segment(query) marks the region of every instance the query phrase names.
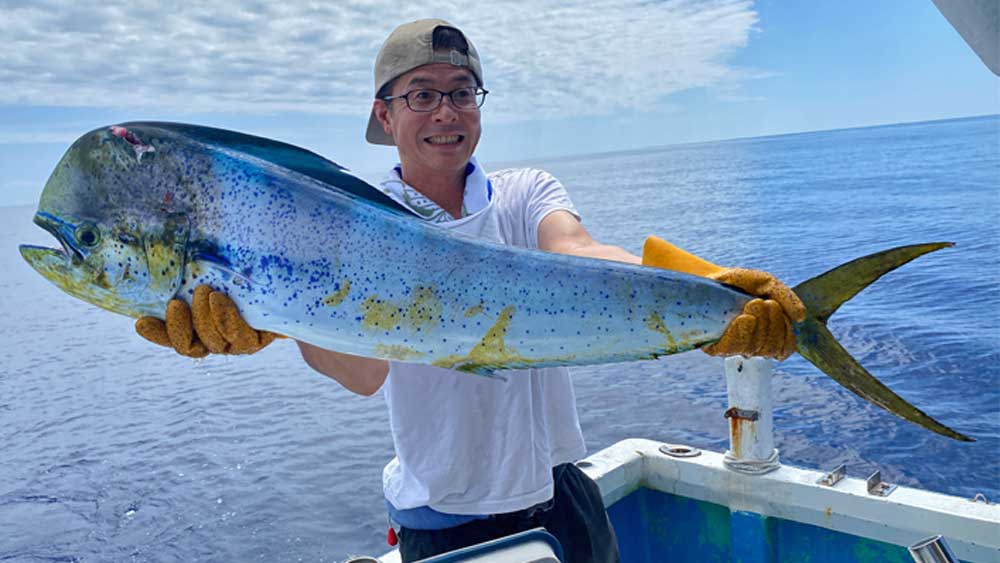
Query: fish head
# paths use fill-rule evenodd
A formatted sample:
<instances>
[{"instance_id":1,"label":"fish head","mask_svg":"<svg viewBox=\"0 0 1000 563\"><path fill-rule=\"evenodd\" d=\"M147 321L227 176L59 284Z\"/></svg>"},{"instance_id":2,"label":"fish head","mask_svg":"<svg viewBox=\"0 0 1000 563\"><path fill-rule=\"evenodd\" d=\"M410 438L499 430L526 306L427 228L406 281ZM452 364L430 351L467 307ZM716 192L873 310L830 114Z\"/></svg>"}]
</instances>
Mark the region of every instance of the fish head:
<instances>
[{"instance_id":1,"label":"fish head","mask_svg":"<svg viewBox=\"0 0 1000 563\"><path fill-rule=\"evenodd\" d=\"M113 127L95 130L83 136L69 148L46 183L33 221L58 239L60 249L21 244L20 251L25 260L46 279L70 295L108 310L131 317L164 316L167 302L177 294L183 282L185 258L190 232L187 214L169 201L165 202L158 188L177 166L162 166L170 155L156 152L153 146L139 142L135 132Z\"/></svg>"}]
</instances>

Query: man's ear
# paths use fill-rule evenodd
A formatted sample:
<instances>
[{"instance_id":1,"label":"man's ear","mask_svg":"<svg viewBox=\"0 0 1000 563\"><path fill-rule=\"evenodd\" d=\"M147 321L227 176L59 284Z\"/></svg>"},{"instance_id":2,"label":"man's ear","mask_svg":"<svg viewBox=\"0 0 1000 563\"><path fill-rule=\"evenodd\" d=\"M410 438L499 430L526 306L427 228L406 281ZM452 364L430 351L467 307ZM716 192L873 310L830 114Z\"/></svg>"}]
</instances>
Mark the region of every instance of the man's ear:
<instances>
[{"instance_id":1,"label":"man's ear","mask_svg":"<svg viewBox=\"0 0 1000 563\"><path fill-rule=\"evenodd\" d=\"M373 103L373 108L374 114L386 134L393 137L392 127L389 115L390 115L388 103L383 100L376 99Z\"/></svg>"}]
</instances>

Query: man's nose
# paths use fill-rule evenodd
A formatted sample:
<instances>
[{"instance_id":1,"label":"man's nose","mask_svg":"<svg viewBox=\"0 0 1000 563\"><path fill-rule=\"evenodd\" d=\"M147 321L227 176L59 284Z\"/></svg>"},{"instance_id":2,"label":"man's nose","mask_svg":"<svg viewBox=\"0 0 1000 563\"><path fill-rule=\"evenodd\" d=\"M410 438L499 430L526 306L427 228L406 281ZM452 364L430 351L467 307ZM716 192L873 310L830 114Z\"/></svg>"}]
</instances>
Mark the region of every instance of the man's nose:
<instances>
[{"instance_id":1,"label":"man's nose","mask_svg":"<svg viewBox=\"0 0 1000 563\"><path fill-rule=\"evenodd\" d=\"M458 110L455 106L450 96L444 96L441 101L440 105L435 109L433 115L435 120L446 121L453 121L458 119Z\"/></svg>"}]
</instances>

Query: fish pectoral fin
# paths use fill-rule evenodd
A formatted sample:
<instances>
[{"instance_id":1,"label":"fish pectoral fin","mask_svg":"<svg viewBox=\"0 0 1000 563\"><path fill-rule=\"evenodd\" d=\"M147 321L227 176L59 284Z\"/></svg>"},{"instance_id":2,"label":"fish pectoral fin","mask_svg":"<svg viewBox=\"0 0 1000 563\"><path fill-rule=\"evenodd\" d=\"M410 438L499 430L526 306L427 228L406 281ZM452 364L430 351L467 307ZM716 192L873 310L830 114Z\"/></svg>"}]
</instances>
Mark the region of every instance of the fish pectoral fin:
<instances>
[{"instance_id":1,"label":"fish pectoral fin","mask_svg":"<svg viewBox=\"0 0 1000 563\"><path fill-rule=\"evenodd\" d=\"M503 375L494 368L490 366L485 366L481 364L469 362L460 362L450 367L454 370L485 377L496 380L505 382L508 381L508 377Z\"/></svg>"},{"instance_id":2,"label":"fish pectoral fin","mask_svg":"<svg viewBox=\"0 0 1000 563\"><path fill-rule=\"evenodd\" d=\"M261 286L266 284L259 283L248 275L238 272L228 260L215 254L204 252L199 252L192 255L192 260L198 262L207 269L218 272L223 279L227 280L231 280L238 285L250 285Z\"/></svg>"}]
</instances>

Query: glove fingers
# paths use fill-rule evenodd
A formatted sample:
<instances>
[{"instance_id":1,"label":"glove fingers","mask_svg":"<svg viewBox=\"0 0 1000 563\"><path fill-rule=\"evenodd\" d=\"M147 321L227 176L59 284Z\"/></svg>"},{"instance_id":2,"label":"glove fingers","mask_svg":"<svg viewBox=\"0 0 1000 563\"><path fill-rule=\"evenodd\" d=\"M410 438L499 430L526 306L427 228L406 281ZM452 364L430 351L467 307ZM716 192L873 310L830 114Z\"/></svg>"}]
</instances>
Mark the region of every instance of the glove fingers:
<instances>
[{"instance_id":1,"label":"glove fingers","mask_svg":"<svg viewBox=\"0 0 1000 563\"><path fill-rule=\"evenodd\" d=\"M764 356L769 346L769 336L771 329L771 318L768 313L768 309L767 302L762 299L752 299L744 308L743 313L755 317L756 321L753 333L750 334L742 354L746 356Z\"/></svg>"},{"instance_id":2,"label":"glove fingers","mask_svg":"<svg viewBox=\"0 0 1000 563\"><path fill-rule=\"evenodd\" d=\"M190 356L194 337L194 328L190 308L185 302L179 299L173 299L168 302L166 316L166 331L170 344L178 354Z\"/></svg>"},{"instance_id":3,"label":"glove fingers","mask_svg":"<svg viewBox=\"0 0 1000 563\"><path fill-rule=\"evenodd\" d=\"M731 322L721 337L716 343L702 348L707 354L715 356L750 355L747 351L748 344L751 340L756 326L757 320L753 315L741 314Z\"/></svg>"},{"instance_id":4,"label":"glove fingers","mask_svg":"<svg viewBox=\"0 0 1000 563\"><path fill-rule=\"evenodd\" d=\"M248 348L240 348L239 345L233 345L230 350L230 353L235 354L252 354L262 349L277 339L282 338L286 338L282 335L266 331L258 331L255 329L251 329L255 332L257 340L256 342L247 341Z\"/></svg>"},{"instance_id":5,"label":"glove fingers","mask_svg":"<svg viewBox=\"0 0 1000 563\"><path fill-rule=\"evenodd\" d=\"M782 320L783 324L785 337L781 352L777 358L779 361L787 359L790 355L796 351L797 345L795 334L793 329L789 323L787 317L782 316Z\"/></svg>"},{"instance_id":6,"label":"glove fingers","mask_svg":"<svg viewBox=\"0 0 1000 563\"><path fill-rule=\"evenodd\" d=\"M773 277L765 287L763 296L769 299L776 301L787 316L796 323L801 322L805 319L806 311L805 306L796 294L787 286Z\"/></svg>"},{"instance_id":7,"label":"glove fingers","mask_svg":"<svg viewBox=\"0 0 1000 563\"><path fill-rule=\"evenodd\" d=\"M773 300L753 299L745 305L742 314L732 321L719 341L702 349L710 355L737 355L766 357L784 360L795 351L796 345L794 333L788 319L779 303Z\"/></svg>"},{"instance_id":8,"label":"glove fingers","mask_svg":"<svg viewBox=\"0 0 1000 563\"><path fill-rule=\"evenodd\" d=\"M206 357L209 353L209 351L203 343L196 339L192 344L189 351L186 355L192 358L201 358Z\"/></svg>"},{"instance_id":9,"label":"glove fingers","mask_svg":"<svg viewBox=\"0 0 1000 563\"><path fill-rule=\"evenodd\" d=\"M774 332L772 337L774 345L772 356L776 359L781 360L786 359L794 349L794 333L791 327L790 320L783 308L779 303L775 302L772 315ZM789 336L792 343L791 349L789 349Z\"/></svg>"},{"instance_id":10,"label":"glove fingers","mask_svg":"<svg viewBox=\"0 0 1000 563\"><path fill-rule=\"evenodd\" d=\"M736 287L749 294L757 296L760 292L769 275L761 271L742 268L729 268L717 273L707 276L711 279Z\"/></svg>"},{"instance_id":11,"label":"glove fingers","mask_svg":"<svg viewBox=\"0 0 1000 563\"><path fill-rule=\"evenodd\" d=\"M194 358L202 358L210 353L249 354L258 351L278 338L285 338L280 334L256 330L249 326L239 313L235 303L223 293L214 291L210 286L204 284L195 288L191 306L179 299L173 299L167 305L166 322L151 316L139 318L135 324L135 331L142 337L156 344L173 348L177 353Z\"/></svg>"},{"instance_id":12,"label":"glove fingers","mask_svg":"<svg viewBox=\"0 0 1000 563\"><path fill-rule=\"evenodd\" d=\"M766 326L764 330L759 330L760 346L756 351L756 355L780 360L784 360L795 351L796 345L794 332L784 311L778 302L771 300L762 301L763 317L758 317L758 321L766 317L767 321L763 323L759 323L757 327Z\"/></svg>"},{"instance_id":13,"label":"glove fingers","mask_svg":"<svg viewBox=\"0 0 1000 563\"><path fill-rule=\"evenodd\" d=\"M167 328L167 324L163 321L154 317L149 316L140 318L136 321L135 326L136 332L142 337L156 344L177 350L170 338ZM201 358L207 355L208 351L202 343L195 338L190 344L186 352L179 352L186 356L194 358Z\"/></svg>"},{"instance_id":14,"label":"glove fingers","mask_svg":"<svg viewBox=\"0 0 1000 563\"><path fill-rule=\"evenodd\" d=\"M214 293L211 287L203 284L196 287L194 293L192 301L192 310L194 326L200 340L210 353L226 353L229 348L229 343L222 333L217 329L210 303L210 295Z\"/></svg>"},{"instance_id":15,"label":"glove fingers","mask_svg":"<svg viewBox=\"0 0 1000 563\"><path fill-rule=\"evenodd\" d=\"M768 326L767 334L764 336L765 342L760 351L760 355L771 358L779 358L783 354L786 340L786 331L788 327L787 318L781 306L777 301L771 300L765 300L764 305L768 319L767 328Z\"/></svg>"},{"instance_id":16,"label":"glove fingers","mask_svg":"<svg viewBox=\"0 0 1000 563\"><path fill-rule=\"evenodd\" d=\"M230 345L229 353L240 354L247 354L257 351L263 346L256 330L249 326L241 316L234 302L227 296L220 292L212 292L209 298L212 314L218 328Z\"/></svg>"},{"instance_id":17,"label":"glove fingers","mask_svg":"<svg viewBox=\"0 0 1000 563\"><path fill-rule=\"evenodd\" d=\"M738 268L724 270L718 274L707 276L712 279L734 286L751 295L777 301L790 319L797 323L805 319L806 310L798 296L786 285L769 273L757 270Z\"/></svg>"},{"instance_id":18,"label":"glove fingers","mask_svg":"<svg viewBox=\"0 0 1000 563\"><path fill-rule=\"evenodd\" d=\"M171 343L167 334L166 325L163 321L155 317L147 316L136 320L135 325L135 329L138 335L149 341L161 346L171 347Z\"/></svg>"}]
</instances>

